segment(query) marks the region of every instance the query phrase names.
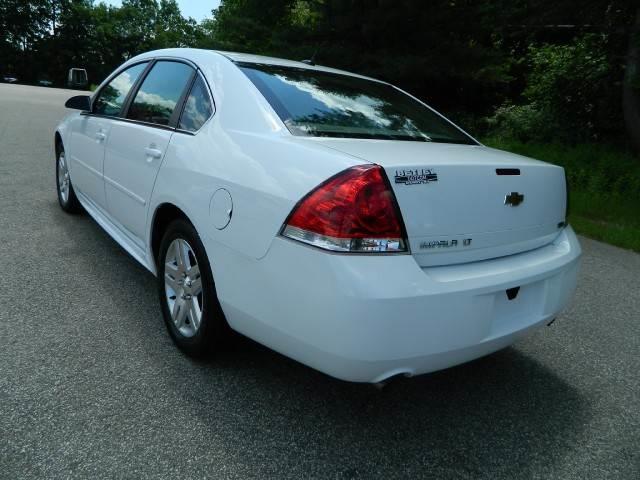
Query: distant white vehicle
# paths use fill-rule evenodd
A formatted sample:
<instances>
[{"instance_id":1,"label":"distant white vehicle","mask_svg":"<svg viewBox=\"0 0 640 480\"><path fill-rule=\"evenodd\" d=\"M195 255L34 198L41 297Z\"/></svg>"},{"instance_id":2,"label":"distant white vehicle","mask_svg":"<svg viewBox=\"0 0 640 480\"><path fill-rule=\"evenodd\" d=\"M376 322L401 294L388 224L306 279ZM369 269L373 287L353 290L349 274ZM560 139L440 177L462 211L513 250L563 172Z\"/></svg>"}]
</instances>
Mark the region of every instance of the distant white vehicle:
<instances>
[{"instance_id":1,"label":"distant white vehicle","mask_svg":"<svg viewBox=\"0 0 640 480\"><path fill-rule=\"evenodd\" d=\"M67 88L78 89L85 89L88 85L88 78L87 73L85 69L77 68L71 68L68 72L66 84Z\"/></svg>"},{"instance_id":2,"label":"distant white vehicle","mask_svg":"<svg viewBox=\"0 0 640 480\"><path fill-rule=\"evenodd\" d=\"M5 74L3 75L2 76L2 81L6 83L16 83L18 82L18 78L16 76L9 74Z\"/></svg>"},{"instance_id":3,"label":"distant white vehicle","mask_svg":"<svg viewBox=\"0 0 640 480\"><path fill-rule=\"evenodd\" d=\"M157 278L161 309L170 335L182 350L196 356L216 350L228 327L316 369L349 381L380 382L398 375L410 376L453 366L504 348L539 326L550 323L570 301L576 285L581 246L567 221L567 193L563 168L485 147L426 105L390 84L334 69L262 56L188 49L147 52L128 61L103 82L94 95L71 97L66 106L78 109L58 126L55 137L57 187L60 206L70 213L84 208L114 239Z\"/></svg>"}]
</instances>

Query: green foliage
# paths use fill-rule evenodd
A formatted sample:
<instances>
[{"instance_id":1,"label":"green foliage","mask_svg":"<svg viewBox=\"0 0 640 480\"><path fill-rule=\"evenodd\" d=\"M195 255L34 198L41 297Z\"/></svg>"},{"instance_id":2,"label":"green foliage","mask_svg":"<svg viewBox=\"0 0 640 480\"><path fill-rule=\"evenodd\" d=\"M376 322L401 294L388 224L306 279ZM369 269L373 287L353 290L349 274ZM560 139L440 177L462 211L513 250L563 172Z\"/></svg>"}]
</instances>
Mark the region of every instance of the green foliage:
<instances>
[{"instance_id":1,"label":"green foliage","mask_svg":"<svg viewBox=\"0 0 640 480\"><path fill-rule=\"evenodd\" d=\"M597 138L600 125L607 107L602 101L607 98L607 75L610 69L606 51L607 36L588 34L567 45L552 45L530 46L531 71L524 92L524 96L560 134L569 140L576 141Z\"/></svg>"},{"instance_id":2,"label":"green foliage","mask_svg":"<svg viewBox=\"0 0 640 480\"><path fill-rule=\"evenodd\" d=\"M612 99L609 74L611 68L607 56L607 38L602 35L587 34L564 45L529 45L526 60L530 67L523 93L524 104L516 105L508 103L498 108L488 120L491 131L496 135L523 141L554 141L577 142L597 139L604 133L609 133L612 128L621 128L621 115L618 98Z\"/></svg>"},{"instance_id":3,"label":"green foliage","mask_svg":"<svg viewBox=\"0 0 640 480\"><path fill-rule=\"evenodd\" d=\"M208 21L203 25L207 33L201 42L207 47L228 50L267 54L276 52L280 49L274 45L279 43L281 33L291 26L289 20L294 4L294 0L275 0L267 2L256 0L227 0L222 2L220 6L215 12L215 21Z\"/></svg>"},{"instance_id":4,"label":"green foliage","mask_svg":"<svg viewBox=\"0 0 640 480\"><path fill-rule=\"evenodd\" d=\"M24 0L3 0L0 3L0 45L5 49L7 45L15 48L28 49L42 36L46 34L50 20L50 2L46 0L42 0L25 2Z\"/></svg>"},{"instance_id":5,"label":"green foliage","mask_svg":"<svg viewBox=\"0 0 640 480\"><path fill-rule=\"evenodd\" d=\"M524 142L552 137L554 132L553 124L549 122L548 118L538 105L534 103L522 105L515 105L507 103L496 109L494 114L486 120L486 125L489 131L495 135L500 137Z\"/></svg>"}]
</instances>

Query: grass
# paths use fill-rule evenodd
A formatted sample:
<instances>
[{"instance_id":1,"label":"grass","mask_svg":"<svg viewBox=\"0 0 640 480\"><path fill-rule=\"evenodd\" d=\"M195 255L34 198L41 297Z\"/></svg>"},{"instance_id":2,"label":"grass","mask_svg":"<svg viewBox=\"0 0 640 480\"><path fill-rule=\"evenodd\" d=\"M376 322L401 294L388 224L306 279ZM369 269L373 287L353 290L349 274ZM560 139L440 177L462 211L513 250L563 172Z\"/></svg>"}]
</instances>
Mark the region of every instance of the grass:
<instances>
[{"instance_id":1,"label":"grass","mask_svg":"<svg viewBox=\"0 0 640 480\"><path fill-rule=\"evenodd\" d=\"M624 151L608 145L586 144L572 146L553 144L524 143L505 139L490 138L483 141L486 145L520 154L565 167L570 186L570 208L569 221L577 232L586 236L628 249L640 252L640 159Z\"/></svg>"}]
</instances>

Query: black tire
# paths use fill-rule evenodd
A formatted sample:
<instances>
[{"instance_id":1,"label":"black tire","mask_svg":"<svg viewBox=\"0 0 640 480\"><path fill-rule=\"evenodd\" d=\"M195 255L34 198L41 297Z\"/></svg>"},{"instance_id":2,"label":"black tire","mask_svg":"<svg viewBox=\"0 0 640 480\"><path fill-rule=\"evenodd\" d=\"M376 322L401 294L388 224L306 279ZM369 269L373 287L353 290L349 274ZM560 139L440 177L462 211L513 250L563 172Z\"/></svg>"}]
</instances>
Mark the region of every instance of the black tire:
<instances>
[{"instance_id":1,"label":"black tire","mask_svg":"<svg viewBox=\"0 0 640 480\"><path fill-rule=\"evenodd\" d=\"M170 223L163 236L156 261L158 274L157 281L160 302L164 321L170 335L177 346L188 355L197 358L207 357L214 353L226 337L228 332L227 324L222 310L218 300L210 264L203 245L198 234L195 229L187 220L177 219ZM166 282L167 262L172 256L172 252L168 252L170 247L175 248L174 242L180 240L185 241L191 249L199 270L201 283L201 293L194 296L194 301L200 302L201 319L196 331L190 335L185 335L184 331L190 323L189 313L181 330L175 322L170 309L170 302L172 298L175 303L180 295L177 291L174 295L169 296ZM174 274L170 271L170 280Z\"/></svg>"},{"instance_id":2,"label":"black tire","mask_svg":"<svg viewBox=\"0 0 640 480\"><path fill-rule=\"evenodd\" d=\"M55 165L56 177L56 182L58 201L62 209L66 212L72 214L77 214L83 211L82 207L78 200L72 185L68 170L68 165L64 149L64 147L60 144L56 149L56 161ZM66 171L66 189L62 186L65 185L65 181L61 182L61 175L63 175Z\"/></svg>"}]
</instances>

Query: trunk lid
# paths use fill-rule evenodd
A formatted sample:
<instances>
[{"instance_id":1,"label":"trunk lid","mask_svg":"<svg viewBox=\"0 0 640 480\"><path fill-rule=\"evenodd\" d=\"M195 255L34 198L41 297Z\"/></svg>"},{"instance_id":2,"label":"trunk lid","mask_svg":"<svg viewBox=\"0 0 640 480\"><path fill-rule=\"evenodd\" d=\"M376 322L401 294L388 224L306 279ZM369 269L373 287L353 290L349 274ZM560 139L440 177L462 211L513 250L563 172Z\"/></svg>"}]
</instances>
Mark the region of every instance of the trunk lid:
<instances>
[{"instance_id":1,"label":"trunk lid","mask_svg":"<svg viewBox=\"0 0 640 480\"><path fill-rule=\"evenodd\" d=\"M406 228L412 254L421 266L443 265L484 260L514 254L546 245L555 239L565 221L566 198L564 170L560 167L517 155L481 146L412 142L321 138L313 140L327 147L382 166L385 170L396 196Z\"/></svg>"}]
</instances>

